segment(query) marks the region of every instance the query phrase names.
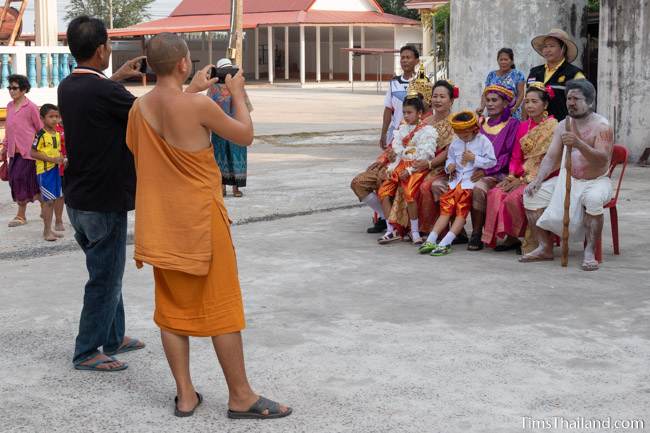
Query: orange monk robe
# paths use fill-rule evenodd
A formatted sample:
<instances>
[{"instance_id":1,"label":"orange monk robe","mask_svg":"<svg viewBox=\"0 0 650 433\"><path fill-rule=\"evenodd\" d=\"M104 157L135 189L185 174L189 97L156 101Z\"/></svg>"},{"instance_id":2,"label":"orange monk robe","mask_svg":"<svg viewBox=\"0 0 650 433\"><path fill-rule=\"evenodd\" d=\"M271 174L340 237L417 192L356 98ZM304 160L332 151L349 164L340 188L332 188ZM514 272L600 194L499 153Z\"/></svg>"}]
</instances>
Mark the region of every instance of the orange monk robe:
<instances>
[{"instance_id":1,"label":"orange monk robe","mask_svg":"<svg viewBox=\"0 0 650 433\"><path fill-rule=\"evenodd\" d=\"M129 114L127 133L127 143L134 156L137 178L135 240L135 259L139 268L143 262L154 266L155 294L155 309L154 320L160 328L179 335L212 336L241 331L245 324L235 253L230 234L229 221L221 190L221 175L215 161L212 147L195 152L188 152L169 145L145 120L136 101Z\"/></svg>"}]
</instances>

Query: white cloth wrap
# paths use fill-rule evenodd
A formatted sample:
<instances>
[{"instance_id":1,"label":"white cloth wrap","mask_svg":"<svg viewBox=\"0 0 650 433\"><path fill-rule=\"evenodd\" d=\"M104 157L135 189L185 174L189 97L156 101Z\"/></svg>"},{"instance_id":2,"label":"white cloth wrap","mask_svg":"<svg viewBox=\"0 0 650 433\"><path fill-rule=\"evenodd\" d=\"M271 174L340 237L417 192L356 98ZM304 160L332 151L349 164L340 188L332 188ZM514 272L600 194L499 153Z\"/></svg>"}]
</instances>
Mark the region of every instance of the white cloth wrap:
<instances>
[{"instance_id":1,"label":"white cloth wrap","mask_svg":"<svg viewBox=\"0 0 650 433\"><path fill-rule=\"evenodd\" d=\"M575 241L584 241L583 217L585 212L592 216L602 215L604 211L603 206L611 200L612 194L612 187L611 180L606 174L595 179L589 180L571 178L570 219L569 230L571 239ZM566 183L565 154L563 154L560 172L557 177L545 181L533 197L524 196L524 207L529 210L546 208L536 225L561 237L563 228L565 187Z\"/></svg>"}]
</instances>

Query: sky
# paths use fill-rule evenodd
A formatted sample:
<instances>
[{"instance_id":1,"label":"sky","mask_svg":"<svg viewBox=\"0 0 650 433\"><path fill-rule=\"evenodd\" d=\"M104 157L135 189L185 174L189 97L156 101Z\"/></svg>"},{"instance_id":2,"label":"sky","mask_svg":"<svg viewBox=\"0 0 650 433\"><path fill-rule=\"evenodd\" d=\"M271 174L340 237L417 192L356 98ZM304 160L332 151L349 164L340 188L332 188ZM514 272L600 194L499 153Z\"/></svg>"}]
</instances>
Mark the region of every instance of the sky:
<instances>
[{"instance_id":1,"label":"sky","mask_svg":"<svg viewBox=\"0 0 650 433\"><path fill-rule=\"evenodd\" d=\"M181 0L155 0L149 8L151 19L157 19L167 17L172 10L179 4ZM33 33L34 29L34 4L36 0L30 0L24 16L23 33ZM65 10L69 0L56 0L59 25L59 32L64 32L67 24L63 19L65 15Z\"/></svg>"}]
</instances>

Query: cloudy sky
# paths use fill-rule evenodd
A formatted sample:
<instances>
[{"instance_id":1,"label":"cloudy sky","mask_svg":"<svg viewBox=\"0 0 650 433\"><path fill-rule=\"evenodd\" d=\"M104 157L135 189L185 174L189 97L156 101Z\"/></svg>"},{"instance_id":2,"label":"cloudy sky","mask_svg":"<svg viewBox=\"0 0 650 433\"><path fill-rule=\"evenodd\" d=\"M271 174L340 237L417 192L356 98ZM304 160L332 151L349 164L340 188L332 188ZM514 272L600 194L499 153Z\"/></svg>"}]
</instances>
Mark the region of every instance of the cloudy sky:
<instances>
[{"instance_id":1,"label":"cloudy sky","mask_svg":"<svg viewBox=\"0 0 650 433\"><path fill-rule=\"evenodd\" d=\"M152 19L164 18L179 4L181 0L155 0L152 4L149 10ZM23 33L33 33L34 15L34 6L35 0L30 0L24 18ZM57 0L57 4L59 27L59 32L65 32L66 24L63 19L66 7L69 2L68 0Z\"/></svg>"}]
</instances>

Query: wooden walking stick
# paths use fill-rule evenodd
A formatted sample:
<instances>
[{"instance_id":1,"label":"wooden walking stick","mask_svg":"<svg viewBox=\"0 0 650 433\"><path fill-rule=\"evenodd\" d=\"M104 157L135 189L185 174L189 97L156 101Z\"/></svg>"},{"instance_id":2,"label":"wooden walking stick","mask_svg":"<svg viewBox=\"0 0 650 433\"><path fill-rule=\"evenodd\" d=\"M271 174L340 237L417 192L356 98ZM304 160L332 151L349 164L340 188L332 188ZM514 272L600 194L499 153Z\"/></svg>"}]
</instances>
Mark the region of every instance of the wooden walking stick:
<instances>
[{"instance_id":1,"label":"wooden walking stick","mask_svg":"<svg viewBox=\"0 0 650 433\"><path fill-rule=\"evenodd\" d=\"M572 179L572 148L567 146L566 151L565 159L566 179L565 188L564 209L563 220L562 243L562 248L561 267L568 267L569 241L570 213L570 207ZM567 122L570 127L570 131L575 134L573 120L573 119L567 116Z\"/></svg>"}]
</instances>

